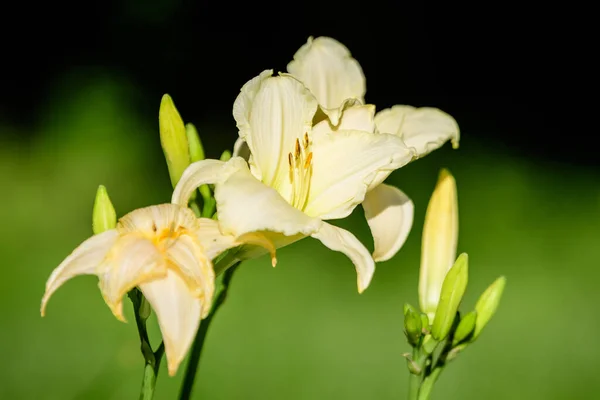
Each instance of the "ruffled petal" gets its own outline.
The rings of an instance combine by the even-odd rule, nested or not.
[[[112,229],[91,237],[78,246],[51,274],[47,282],[45,292],[41,304],[41,315],[44,316],[47,303],[52,294],[64,283],[68,280],[76,276],[81,275],[97,274],[98,267],[103,261],[119,236],[117,230]]]
[[[437,149],[450,139],[455,150],[459,145],[460,133],[458,125],[452,116],[436,108],[427,107],[417,108],[405,105],[397,105],[391,108],[383,110],[376,114],[375,121],[378,131],[384,133],[388,133],[396,135],[400,137],[405,141],[406,145],[415,149],[418,156],[422,157]]]
[[[332,250],[344,253],[353,263],[355,267],[357,276],[358,293],[362,293],[369,285],[375,270],[375,264],[369,252],[365,247],[353,234],[346,230],[324,222],[318,232],[312,234],[311,236],[321,241],[324,245]]]
[[[296,140],[301,138],[312,126],[312,120],[317,108],[317,101],[305,86],[296,79],[286,74],[275,77],[271,76],[272,71],[264,71],[262,74],[248,82],[242,89],[234,104],[234,114],[241,138],[246,141],[252,155],[251,164],[253,174],[260,180],[269,186],[277,188],[286,180],[288,172],[288,153],[293,152]]]
[[[414,154],[397,136],[385,134],[376,134],[360,131],[339,131],[334,134],[315,136],[312,145],[313,155],[312,159],[313,167],[309,196],[304,210],[309,215],[323,219],[330,219],[343,218],[350,214],[355,207],[363,201],[367,190],[375,178],[384,178],[394,170],[403,166],[412,160]]]
[[[324,135],[343,130],[356,130],[370,132],[375,132],[375,123],[374,119],[375,113],[375,105],[360,105],[349,108],[343,111],[340,123],[336,126],[332,125],[331,121],[326,119],[318,123],[313,127],[312,136],[316,137],[320,135]]]
[[[198,329],[203,312],[207,314],[206,310],[210,310],[211,304],[211,299],[207,298],[204,303],[202,299],[193,296],[182,278],[174,270],[169,270],[164,278],[151,281],[140,285],[140,289],[156,313],[164,343],[169,375],[174,376],[180,364],[185,357],[192,343]]]
[[[402,191],[395,187],[384,184],[381,184],[368,192],[362,204],[364,209],[365,215],[373,237],[374,243],[374,250],[373,257],[376,262],[387,261],[395,255],[405,242],[412,227],[414,212],[414,204]]]
[[[362,103],[366,90],[366,80],[360,65],[351,55],[350,51],[342,44],[334,39],[327,37],[318,37],[314,39],[310,36],[308,40],[294,55],[294,60],[289,63],[287,67],[288,72],[304,83],[316,97],[322,109],[328,116],[334,126],[338,125],[340,116],[343,108],[353,105]],[[350,104],[343,104],[350,101]]]

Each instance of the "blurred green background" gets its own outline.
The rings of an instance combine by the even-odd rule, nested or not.
[[[158,110],[161,94],[169,92],[186,121],[195,123],[211,158],[232,146],[237,133],[230,109],[241,85],[265,68],[282,70],[309,35],[331,35],[346,44],[363,66],[368,80],[367,100],[381,109],[396,104],[439,107],[455,116],[463,132],[459,151],[447,146],[395,172],[387,181],[403,189],[415,202],[415,224],[405,246],[392,260],[378,265],[371,287],[358,296],[354,269],[348,259],[308,238],[280,250],[275,270],[266,257],[247,262],[235,274],[227,301],[210,327],[194,393],[196,399],[406,399],[408,371],[402,354],[410,350],[403,334],[403,303],[416,304],[421,235],[426,206],[441,167],[450,168],[458,183],[460,224],[459,251],[470,255],[470,279],[463,310],[472,308],[480,293],[501,274],[509,279],[500,308],[479,339],[445,370],[434,390],[433,399],[590,399],[600,393],[600,382],[596,377],[600,356],[599,332],[600,189],[596,150],[575,125],[585,114],[573,98],[559,93],[564,79],[571,88],[582,71],[572,74],[556,63],[563,58],[560,47],[568,33],[555,29],[555,20],[519,3],[518,17],[509,5],[479,4],[480,18],[471,18],[472,8],[451,3],[430,6],[427,2],[370,1],[368,7],[306,4],[291,11],[281,7],[225,2],[109,0],[76,5],[58,1],[31,6],[28,2],[7,3],[0,32],[4,36],[0,107],[0,249],[2,257],[0,284],[0,399],[137,399],[143,366],[135,324],[117,322],[102,300],[95,277],[79,277],[65,284],[50,301],[45,319],[39,316],[40,302],[49,273],[82,241],[91,235],[91,212],[97,185],[105,184],[120,216],[136,208],[169,201],[171,188],[158,137]],[[176,399],[184,370],[169,378],[163,362],[155,399]],[[372,249],[369,233],[360,209],[341,223]],[[157,340],[156,320],[151,317],[152,337]],[[43,34],[19,35],[34,28]]]
[[[309,238],[279,251],[279,264],[274,270],[266,257],[245,263],[234,277],[229,297],[210,329],[198,377],[196,398],[213,399],[371,399],[405,399],[408,372],[401,354],[409,350],[402,332],[402,305],[407,301],[416,304],[421,231],[426,205],[441,167],[447,167],[456,175],[459,191],[460,225],[459,250],[470,253],[470,280],[465,305],[470,308],[487,285],[503,273],[509,280],[500,309],[477,343],[462,354],[443,374],[433,396],[437,399],[556,399],[589,398],[600,389],[595,377],[600,351],[594,337],[600,326],[597,310],[600,249],[596,246],[599,223],[600,190],[590,184],[595,178],[592,170],[530,161],[493,152],[473,139],[467,130],[458,151],[448,146],[394,173],[388,181],[406,190],[416,204],[415,225],[405,246],[394,259],[379,265],[371,287],[360,296],[355,291],[355,274],[350,261]],[[159,143],[157,120],[142,119],[131,106],[131,86],[105,74],[88,74],[85,78],[69,76],[70,91],[56,90],[42,112],[35,140],[17,140],[19,132],[4,136],[0,152],[0,179],[3,189],[1,213],[3,270],[0,294],[0,349],[3,359],[0,369],[0,399],[133,399],[139,391],[142,365],[135,325],[117,322],[103,302],[93,277],[80,277],[69,282],[51,299],[46,319],[39,316],[39,304],[48,275],[71,250],[91,234],[91,212],[96,185],[105,183],[120,216],[137,207],[168,201],[171,190]],[[174,399],[183,374],[183,367],[174,379],[167,376],[163,364],[156,399]],[[360,209],[341,224],[353,230],[366,245],[373,246]],[[206,145],[208,153],[216,156],[226,144],[211,139]],[[233,119],[220,137],[233,139],[235,130]],[[203,134],[212,128],[194,120]]]

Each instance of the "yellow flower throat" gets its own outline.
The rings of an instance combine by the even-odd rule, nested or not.
[[[298,139],[296,139],[294,151],[288,154],[289,170],[289,176],[292,189],[290,200],[290,204],[301,211],[305,207],[310,189],[310,185],[312,174],[312,161],[313,153],[309,150],[310,144],[308,133],[305,133],[302,142]]]

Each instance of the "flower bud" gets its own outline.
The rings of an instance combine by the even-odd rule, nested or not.
[[[473,332],[475,328],[477,313],[476,311],[471,311],[461,318],[457,328],[454,334],[453,341],[453,346],[455,346],[463,341],[468,338]]]
[[[437,183],[427,208],[426,213],[422,239],[422,248],[419,287],[419,297],[421,310],[429,316],[429,320],[433,322],[439,301],[442,287],[446,274],[454,263],[456,257],[458,234],[458,208],[456,183],[454,177],[444,168],[440,173]]]
[[[486,289],[477,302],[475,308],[477,312],[477,317],[473,334],[471,341],[475,340],[492,317],[496,311],[500,301],[506,282],[506,278],[502,276],[497,279]]]
[[[228,150],[224,150],[220,158],[221,161],[228,161],[232,156],[231,152]]]
[[[455,262],[453,267],[448,272],[445,278],[442,286],[439,304],[437,308],[432,326],[432,336],[437,340],[444,340],[450,331],[454,322],[459,306],[466,289],[468,281],[468,257],[466,253],[462,253]]]
[[[161,143],[167,164],[171,181],[173,187],[175,187],[183,172],[190,163],[190,154],[188,144],[186,129],[182,119],[169,95],[165,94],[162,98],[159,113],[159,123]]]
[[[188,143],[190,158],[190,162],[200,161],[205,159],[205,155],[202,143],[197,131],[195,127],[192,123],[188,123],[185,125],[186,131],[186,135]]]
[[[421,317],[418,311],[411,306],[406,304],[404,309],[405,311],[404,326],[407,339],[410,345],[414,347],[417,346],[422,333],[421,331],[422,327],[421,321]]]
[[[92,223],[93,233],[98,234],[115,227],[117,223],[117,218],[115,210],[104,185],[100,185],[97,190],[93,210]]]

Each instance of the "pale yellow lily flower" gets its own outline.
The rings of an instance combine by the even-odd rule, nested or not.
[[[422,248],[419,287],[419,298],[421,310],[428,315],[429,321],[433,322],[440,298],[443,283],[447,273],[453,265],[456,259],[458,236],[458,206],[456,182],[453,176],[447,170],[442,170],[426,211],[422,240]]]
[[[382,181],[394,170],[407,164],[415,155],[398,136],[387,134],[375,135],[371,132],[362,130],[338,130],[334,133],[324,125],[313,129],[312,122],[318,106],[316,98],[301,82],[286,73],[273,78],[271,70],[267,70],[244,85],[234,105],[233,113],[239,130],[240,139],[247,143],[250,168],[242,157],[234,157],[226,163],[208,160],[191,164],[184,173],[173,194],[172,203],[186,204],[192,192],[201,184],[215,184],[215,195],[220,224],[224,232],[236,236],[252,232],[269,232],[278,247],[307,236],[312,236],[331,249],[346,254],[355,265],[359,292],[365,290],[370,282],[375,268],[373,257],[352,233],[323,221],[347,217],[358,204],[362,203],[368,190]]]
[[[456,149],[459,145],[459,128],[454,118],[439,109],[430,107],[417,108],[406,105],[399,105],[377,112],[374,105],[364,104],[364,96],[366,92],[366,79],[359,64],[344,45],[334,39],[327,37],[310,38],[294,55],[294,60],[288,64],[287,71],[304,83],[315,95],[321,107],[330,119],[318,123],[314,130],[322,128],[329,130],[357,129],[366,130],[376,133],[389,133],[402,138],[407,146],[415,150],[417,159],[424,156],[450,140]],[[394,256],[404,243],[412,227],[414,207],[412,202],[405,193],[394,187],[382,184],[367,193],[363,205],[368,224],[371,230],[375,245],[373,256],[376,261],[385,261]],[[242,143],[236,143],[237,148],[241,148]]]
[[[44,317],[47,303],[52,294],[66,281],[78,275],[97,275],[102,296],[117,319],[124,321],[122,300],[125,294],[136,287],[140,289],[156,313],[165,346],[169,374],[174,375],[190,347],[201,320],[207,316],[210,310],[215,286],[215,276],[211,260],[225,250],[247,243],[264,246],[271,252],[274,261],[275,248],[268,240],[256,234],[238,238],[221,234],[216,220],[197,218],[190,209],[172,204],[163,204],[135,210],[121,218],[116,227],[93,236],[82,243],[53,271],[46,284],[46,290],[42,300],[41,313]]]

